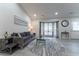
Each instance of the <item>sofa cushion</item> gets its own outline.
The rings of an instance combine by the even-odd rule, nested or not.
[[[19,36],[18,33],[14,33],[12,34],[10,35],[12,36]]]
[[[24,32],[19,34],[22,36],[20,37],[24,37],[25,36]]]
[[[30,32],[24,32],[24,33],[26,36],[31,35]]]

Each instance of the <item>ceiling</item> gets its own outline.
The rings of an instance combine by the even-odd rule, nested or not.
[[[26,10],[25,11],[32,19],[35,18],[34,15],[35,13],[37,15],[36,18],[41,19],[49,19],[61,17],[75,16],[79,16],[79,3],[21,3],[19,4],[22,8],[22,9]],[[55,12],[58,12],[58,15],[55,15]]]

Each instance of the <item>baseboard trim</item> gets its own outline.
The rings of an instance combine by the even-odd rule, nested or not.
[[[70,39],[73,40],[79,40],[79,39]]]

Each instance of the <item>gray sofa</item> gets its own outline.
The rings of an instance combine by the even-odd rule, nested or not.
[[[27,45],[32,41],[35,39],[35,33],[32,33],[32,34],[29,32],[24,32],[20,33],[13,33],[12,36],[16,36],[17,42],[20,48],[22,48]]]

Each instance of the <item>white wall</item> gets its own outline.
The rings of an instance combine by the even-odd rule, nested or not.
[[[79,31],[73,31],[72,29],[72,25],[71,28],[71,39],[79,39]],[[69,19],[72,21],[70,22],[74,21],[78,21],[79,23],[79,17],[75,17],[77,18],[73,18]]]
[[[53,19],[45,20],[41,19],[43,20],[34,20],[32,22],[34,30],[35,33],[36,31],[38,37],[39,35],[39,23],[40,21],[43,22],[48,22],[59,21],[59,37],[61,40],[61,32],[66,31],[70,33],[69,37],[70,35],[70,39],[79,39],[79,32],[76,32],[72,31],[72,27],[71,22],[76,19],[79,19],[79,18],[72,17],[74,18],[70,17],[71,18],[67,17],[65,18]],[[62,19],[63,20],[68,20],[69,22],[69,26],[67,27],[62,27],[61,24]]]
[[[29,23],[30,22],[30,18],[27,16],[25,12],[23,12],[23,10],[17,5],[19,4],[11,3],[0,3],[0,38],[4,36],[3,35],[6,31],[10,33],[16,32],[20,32],[27,31],[27,26],[25,27],[26,26],[21,26],[14,24],[14,15],[18,16]]]

